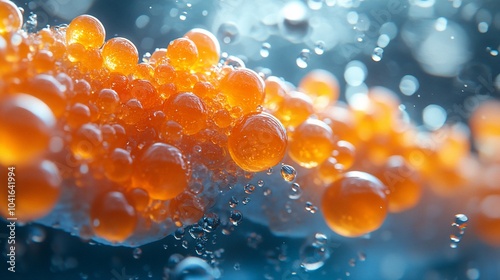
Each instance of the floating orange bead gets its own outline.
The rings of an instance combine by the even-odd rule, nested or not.
[[[170,43],[167,49],[166,55],[169,60],[170,65],[177,69],[182,70],[188,69],[194,65],[198,59],[198,51],[196,45],[190,39],[184,38],[179,38],[170,42]]]
[[[28,84],[21,86],[25,93],[28,93],[38,98],[44,102],[52,111],[56,117],[62,116],[66,110],[67,102],[65,92],[65,87],[58,81],[53,76],[45,74],[39,74],[31,79]]]
[[[125,38],[120,37],[116,37],[107,41],[102,48],[102,55],[104,66],[109,70],[113,72],[119,72],[126,75],[133,72],[138,61],[138,50],[132,42]]]
[[[164,104],[163,108],[167,118],[176,122],[182,126],[183,133],[187,135],[191,135],[195,134],[207,126],[207,110],[203,101],[197,96],[189,92],[184,92],[170,97]]]
[[[72,20],[68,26],[66,30],[66,43],[69,47],[72,44],[77,43],[87,48],[94,49],[99,48],[103,45],[105,38],[105,31],[104,27],[100,21],[96,18],[92,16],[88,15],[80,15]]]
[[[116,182],[124,182],[131,178],[132,170],[132,158],[129,152],[125,150],[120,148],[113,149],[113,151],[103,163],[105,175],[109,180]]]
[[[14,176],[9,176],[14,178],[15,193],[13,194],[15,198],[15,217],[22,222],[29,222],[47,215],[54,207],[59,200],[61,183],[61,179],[58,168],[53,162],[47,160],[37,161],[37,160],[25,165],[17,165],[13,170],[8,170],[7,167],[1,167],[0,176],[5,185],[4,190],[0,195],[0,214],[5,218],[10,217],[7,212],[8,208],[8,201],[7,197],[8,193],[8,171],[13,171]]]
[[[219,90],[224,94],[227,99],[228,104],[232,107],[236,107],[241,108],[242,113],[245,114],[257,111],[257,107],[264,101],[264,83],[259,75],[253,71],[248,69],[235,69],[223,77],[219,85]]]
[[[312,101],[309,96],[303,93],[299,92],[291,92],[285,96],[285,98],[278,107],[277,111],[275,113],[276,117],[282,122],[285,127],[296,127],[309,118],[309,117],[314,111]]]
[[[140,212],[144,211],[147,207],[149,203],[149,197],[148,192],[141,188],[131,188],[133,189],[128,189],[125,195],[127,199],[130,203],[135,209],[135,210]]]
[[[30,95],[22,94],[6,96],[0,100],[0,119],[3,119],[0,123],[0,163],[6,165],[19,164],[30,161],[34,159],[46,151],[55,128],[56,121],[54,115],[48,106],[40,100]]]
[[[500,157],[500,105],[500,101],[494,100],[488,100],[488,101],[481,103],[471,116],[469,121],[472,135],[476,145],[475,146],[478,150],[481,157],[487,160],[498,162]]]
[[[6,33],[19,30],[23,23],[23,16],[18,8],[13,2],[4,0],[0,0],[0,34]]]
[[[137,220],[136,214],[134,208],[129,204],[122,192],[113,191],[99,195],[92,204],[90,211],[90,216],[91,226],[95,234],[99,237],[111,242],[123,242],[135,231]]]
[[[187,188],[189,168],[187,163],[184,159],[182,153],[176,148],[170,145],[162,143],[155,143],[145,150],[142,156],[136,160],[133,177],[133,186],[144,188],[149,194],[152,199],[166,200],[174,198]]]
[[[287,146],[287,137],[286,132],[282,124],[273,116],[267,113],[251,113],[241,118],[233,128],[228,139],[228,147],[231,157],[235,163],[245,171],[254,172],[264,171],[280,162],[284,156]]]
[[[322,202],[322,209],[323,215],[327,224],[332,230],[341,235],[347,237],[358,237],[378,229],[384,221],[387,214],[387,203],[386,194],[387,188],[375,177],[365,172],[351,171],[343,175],[329,186],[323,195]]]
[[[265,96],[264,105],[269,109],[274,112],[279,106],[283,101],[286,95],[285,86],[282,80],[275,76],[269,76],[265,81]]]
[[[186,33],[184,36],[192,41],[196,46],[199,54],[198,58],[199,60],[197,64],[202,67],[210,67],[218,64],[220,57],[220,45],[217,39],[213,34],[208,31],[204,29],[198,28],[194,28]]]
[[[301,80],[298,87],[300,90],[307,94],[312,98],[314,107],[316,111],[322,111],[330,105],[337,101],[340,91],[338,82],[334,75],[329,72],[325,70],[319,69],[310,71],[306,76],[304,76]]]
[[[355,156],[356,151],[354,146],[350,143],[346,141],[342,140],[339,140],[335,145],[332,155],[336,160],[337,163],[342,165],[343,169],[346,170],[350,168],[351,168],[354,163],[356,154]]]
[[[76,159],[90,160],[94,158],[101,153],[102,149],[102,135],[101,131],[94,123],[88,123],[81,126],[72,136],[70,144],[70,148],[74,155]]]
[[[292,135],[289,145],[289,155],[295,162],[304,167],[308,168],[312,168],[322,163],[331,156],[334,145],[332,132],[329,126],[317,119],[308,119],[296,128]]]
[[[140,102],[145,109],[149,109],[153,107],[161,105],[161,99],[158,93],[153,85],[148,80],[144,80],[136,79],[129,83],[129,93],[132,98],[135,98],[140,101]]]
[[[115,90],[109,89],[102,89],[98,94],[96,104],[97,105],[100,112],[108,114],[114,113],[117,108],[119,104],[119,99],[118,95]]]

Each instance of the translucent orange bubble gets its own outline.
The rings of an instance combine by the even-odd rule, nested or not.
[[[0,123],[0,163],[6,165],[19,164],[33,160],[39,156],[47,150],[51,137],[53,136],[56,122],[54,115],[48,106],[40,100],[30,95],[22,94],[11,96],[6,96],[0,100],[0,119],[3,119]]]
[[[303,93],[299,92],[290,92],[281,103],[275,113],[275,116],[282,122],[285,127],[296,127],[309,118],[309,117],[314,111],[312,101],[309,96]]]
[[[249,69],[235,69],[223,77],[219,85],[219,90],[224,94],[227,99],[228,104],[232,107],[236,107],[241,108],[242,113],[245,114],[257,111],[258,106],[261,105],[264,100],[264,83],[261,77],[253,71]]]
[[[273,112],[278,109],[279,105],[282,103],[285,98],[286,93],[285,88],[284,82],[279,78],[275,76],[269,76],[265,81],[265,98],[264,103],[265,107]]]
[[[387,196],[388,202],[388,210],[392,213],[398,213],[413,208],[419,202],[421,195],[421,188],[418,174],[401,156],[393,156],[388,159],[386,163],[376,174],[377,177],[390,191]]]
[[[72,20],[68,26],[66,30],[66,43],[68,46],[72,44],[77,43],[87,48],[94,49],[99,48],[103,45],[105,38],[105,31],[104,27],[100,21],[96,18],[90,15],[80,15]]]
[[[486,160],[498,162],[500,157],[500,101],[494,100],[488,100],[488,101],[481,103],[471,116],[469,122],[473,138],[475,143],[475,147],[477,148],[481,157]]]
[[[312,168],[317,166],[322,163],[331,156],[334,145],[332,132],[329,126],[328,126],[322,121],[315,119],[308,119],[296,128],[289,143],[289,156],[300,165],[307,168]]]
[[[102,151],[102,135],[101,131],[98,126],[92,123],[88,123],[81,126],[72,136],[70,144],[70,148],[75,158],[84,160],[88,160],[95,159]]]
[[[220,57],[220,45],[216,37],[210,32],[204,29],[194,28],[186,33],[184,36],[192,41],[196,45],[199,55],[199,60],[197,64],[203,67],[210,67],[218,64]]]
[[[109,180],[116,182],[124,182],[131,178],[132,170],[132,158],[129,152],[125,150],[120,148],[115,148],[111,153],[105,160],[103,164],[105,175]]]
[[[350,143],[346,141],[342,140],[341,140],[336,143],[332,153],[332,156],[336,159],[337,163],[342,165],[345,170],[351,168],[354,163],[356,155],[356,150],[354,146]]]
[[[170,65],[177,69],[182,70],[188,69],[196,63],[198,59],[198,50],[195,44],[190,39],[186,38],[179,38],[170,42],[169,47],[168,45],[166,55],[169,60]]]
[[[4,218],[11,217],[8,213],[8,189],[9,177],[12,177],[15,186],[14,191],[15,217],[19,220],[25,222],[29,222],[43,217],[52,211],[59,199],[61,188],[61,179],[58,168],[52,161],[45,160],[31,162],[26,165],[16,164],[15,168],[10,170],[6,167],[2,166],[0,172],[0,176],[5,185],[4,190],[0,195],[0,213]],[[9,171],[13,171],[11,176],[7,175]]]
[[[343,175],[329,186],[323,195],[322,202],[322,209],[323,215],[327,224],[332,230],[341,235],[347,237],[358,237],[371,232],[379,228],[383,223],[387,214],[387,203],[386,194],[387,188],[375,177],[365,172],[351,171]]]
[[[180,150],[173,146],[162,143],[155,143],[145,150],[145,151],[135,162],[133,176],[133,186],[144,188],[149,194],[152,199],[166,200],[174,198],[187,188],[188,182],[189,167]]]
[[[66,110],[67,102],[65,91],[65,87],[58,81],[53,76],[46,74],[39,74],[31,79],[29,82],[21,86],[21,91],[22,89],[24,93],[28,93],[38,98],[44,102],[49,107],[56,117],[62,116]]]
[[[267,113],[251,113],[241,118],[233,128],[228,139],[228,147],[231,157],[235,163],[245,171],[256,172],[263,171],[279,163],[285,155],[287,144],[287,137],[286,132],[282,124],[273,116]]]
[[[306,76],[304,76],[301,80],[298,87],[301,91],[307,94],[312,98],[314,107],[316,111],[321,111],[337,101],[340,91],[338,82],[335,76],[331,73],[325,70],[319,69],[310,71]]]
[[[187,135],[192,135],[207,127],[207,110],[203,101],[197,96],[189,92],[185,92],[170,97],[164,104],[163,108],[167,118],[176,122],[182,126],[183,133]]]
[[[140,212],[144,211],[147,207],[150,201],[148,193],[144,189],[140,188],[131,188],[133,189],[128,189],[125,195],[126,195],[127,201],[129,201],[131,205],[135,208],[136,211]]]
[[[23,23],[23,17],[20,11],[16,5],[12,1],[0,0],[0,18],[2,19],[0,22],[0,34],[6,33],[19,30]]]
[[[102,48],[102,55],[104,66],[109,70],[113,72],[119,72],[123,74],[128,74],[134,71],[136,65],[138,61],[138,50],[132,42],[125,38],[120,37],[116,37],[107,41]]]
[[[95,234],[99,237],[111,242],[122,242],[132,235],[135,230],[137,222],[137,217],[134,209],[127,201],[123,193],[115,191],[110,192],[99,195],[92,204],[90,211],[90,216],[91,226]]]

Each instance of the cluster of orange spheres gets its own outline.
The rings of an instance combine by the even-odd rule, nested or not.
[[[215,197],[201,195],[206,179],[197,174],[198,166],[205,166],[213,183],[236,183],[235,178],[249,178],[256,172],[264,171],[282,162],[286,156],[300,166],[311,170],[306,179],[324,186],[321,209],[327,224],[338,234],[350,237],[360,236],[380,228],[387,214],[404,211],[418,204],[424,184],[430,186],[440,194],[449,194],[473,183],[483,186],[493,179],[488,176],[477,183],[477,171],[481,166],[492,169],[500,167],[500,102],[485,102],[471,117],[472,136],[477,145],[478,155],[471,154],[469,135],[459,124],[447,125],[436,131],[423,131],[401,117],[399,97],[386,88],[373,88],[351,107],[338,102],[339,86],[335,77],[326,70],[311,70],[296,87],[275,76],[266,77],[242,66],[235,67],[220,61],[220,46],[214,35],[204,29],[193,29],[164,48],[157,49],[139,64],[139,54],[134,44],[125,38],[117,37],[106,40],[105,29],[99,20],[89,15],[78,16],[66,27],[45,28],[36,33],[22,31],[22,15],[12,2],[0,1],[0,58],[0,162],[5,183],[8,167],[15,166],[17,202],[16,217],[26,222],[42,218],[53,210],[62,194],[75,188],[92,194],[87,213],[92,234],[111,242],[124,242],[133,235],[140,219],[143,226],[170,221],[179,227],[197,222],[215,202]],[[482,206],[478,212],[478,234],[491,244],[500,245],[500,216],[497,210],[500,190],[483,187]],[[0,215],[7,217],[7,192],[0,192]]]

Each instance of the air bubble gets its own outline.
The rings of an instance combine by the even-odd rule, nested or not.
[[[223,43],[228,44],[235,43],[239,37],[239,30],[236,24],[232,22],[227,22],[222,24],[221,24],[217,32],[217,36]]]
[[[322,55],[324,53],[325,49],[325,43],[322,41],[317,41],[315,44],[314,50],[315,54],[320,55]]]
[[[231,208],[235,208],[238,205],[239,201],[235,196],[232,196],[229,201],[229,205]]]
[[[263,187],[265,183],[263,180],[259,180],[257,183],[258,187]]]
[[[246,184],[244,187],[244,192],[247,194],[252,194],[255,189],[255,185],[251,184]]]
[[[378,62],[382,60],[384,50],[382,48],[378,47],[374,48],[374,49],[371,57],[373,61]]]
[[[296,60],[296,63],[299,68],[303,68],[303,69],[308,67],[308,63],[310,55],[310,50],[308,49],[303,49],[299,55]]]
[[[308,7],[312,10],[320,10],[322,8],[323,4],[323,0],[308,0],[307,3]]]
[[[305,210],[311,213],[311,214],[315,214],[318,210],[318,207],[312,204],[314,203],[307,201],[305,206]]]
[[[285,164],[283,164],[281,168],[281,175],[284,180],[288,182],[291,182],[295,180],[297,174],[295,168],[289,165]]]
[[[244,197],[242,200],[242,204],[245,205],[246,205],[250,202],[250,198],[248,197]]]
[[[243,217],[242,213],[238,210],[235,210],[231,211],[229,220],[234,226],[238,226],[241,222],[243,218]]]
[[[172,274],[172,280],[184,280],[188,279],[207,280],[211,280],[215,279],[212,268],[203,260],[199,258],[195,257],[187,257],[179,262],[175,267]]]
[[[289,189],[288,197],[291,199],[295,200],[300,198],[302,194],[302,190],[299,184],[295,183],[293,183]]]
[[[135,248],[133,251],[133,258],[135,259],[139,259],[141,257],[142,253],[142,249],[138,247],[139,248]]]
[[[466,215],[462,214],[458,214],[456,215],[455,216],[455,220],[451,225],[455,232],[451,234],[450,235],[450,241],[451,239],[450,247],[453,248],[457,248],[464,234],[467,227],[468,218]]]
[[[419,82],[417,78],[413,76],[409,75],[405,75],[401,80],[399,86],[400,91],[401,91],[404,95],[409,96],[413,95],[419,88]]]
[[[183,239],[181,238],[183,237],[185,233],[185,229],[183,228],[178,228],[174,233],[174,238],[177,240]]]
[[[317,241],[316,238],[308,238],[302,246],[299,252],[301,264],[303,268],[307,271],[314,271],[320,269],[324,265],[326,260],[330,257],[330,253],[328,247],[323,243]]]
[[[265,42],[266,43],[263,43],[261,47],[260,52],[261,57],[266,58],[268,57],[270,52],[271,46],[269,43]]]
[[[267,175],[272,175],[273,171],[273,168],[268,168],[268,170],[266,172]]]

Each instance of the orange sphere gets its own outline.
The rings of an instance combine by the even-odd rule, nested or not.
[[[184,135],[192,135],[207,127],[207,110],[203,101],[197,96],[189,92],[184,92],[170,97],[164,104],[164,111],[168,120],[173,120],[182,126]]]
[[[241,112],[244,114],[257,111],[258,106],[262,104],[264,100],[264,82],[260,76],[252,70],[244,68],[240,68],[232,71],[225,75],[220,82],[219,86],[219,90],[224,94],[227,99],[227,103],[232,107],[236,107],[241,108]]]
[[[275,76],[269,76],[265,81],[265,96],[264,105],[272,111],[275,111],[283,101],[286,94],[284,82],[279,78]]]
[[[276,117],[282,122],[285,127],[296,127],[309,118],[310,115],[313,114],[314,110],[311,98],[305,94],[301,92],[291,92],[285,96],[285,98],[278,107],[277,111],[275,113]]]
[[[116,182],[124,182],[131,178],[132,170],[132,158],[129,152],[125,150],[120,148],[116,148],[103,163],[104,171],[106,177],[110,180]]]
[[[490,193],[485,196],[481,198],[478,208],[478,212],[473,220],[472,218],[471,221],[474,221],[474,227],[478,237],[486,243],[492,246],[500,247],[500,195],[497,191],[496,193]]]
[[[23,222],[29,222],[43,217],[52,211],[58,201],[60,195],[61,179],[58,168],[53,162],[46,160],[32,162],[25,165],[18,165],[13,169],[1,166],[0,176],[4,185],[3,190],[0,194],[0,213],[5,219],[12,216]],[[15,196],[14,205],[14,215],[8,214],[8,194]],[[15,184],[15,188],[11,189],[9,184],[10,180],[9,177],[12,177]]]
[[[301,80],[298,87],[299,89],[310,96],[313,100],[313,104],[316,111],[322,111],[330,105],[337,101],[340,91],[338,82],[335,76],[331,73],[325,70],[319,69],[310,71],[306,76],[304,76]]]
[[[152,199],[165,200],[171,199],[177,196],[187,188],[189,168],[180,150],[170,145],[162,143],[155,143],[148,148],[136,162],[134,169],[133,180],[133,186],[137,187],[141,187],[147,191]]]
[[[289,146],[289,156],[300,165],[306,168],[312,168],[317,166],[322,163],[331,156],[334,145],[332,132],[329,126],[317,119],[308,119],[296,128],[291,138]]]
[[[472,134],[475,144],[475,146],[478,150],[481,157],[489,161],[493,161],[498,162],[500,157],[500,146],[499,142],[500,132],[500,101],[494,100],[488,100],[478,106],[471,116],[469,121]]]
[[[13,2],[4,0],[0,0],[0,34],[11,32],[19,30],[22,26],[23,22],[23,16],[18,8]]]
[[[198,28],[194,28],[186,33],[184,36],[192,41],[196,46],[199,54],[198,58],[199,60],[197,64],[202,67],[210,67],[218,64],[220,57],[220,45],[216,37],[210,32],[204,29]]]
[[[8,165],[25,163],[34,159],[46,151],[55,128],[56,121],[54,115],[48,106],[40,100],[30,95],[22,94],[7,96],[0,100],[0,137],[0,164]]]
[[[342,140],[341,140],[336,143],[332,153],[332,155],[336,160],[337,163],[342,165],[343,169],[346,170],[352,167],[353,163],[354,164],[356,153],[355,147],[350,143],[346,141]]]
[[[100,21],[96,18],[90,15],[80,15],[72,20],[68,26],[66,30],[66,43],[68,46],[72,44],[77,43],[82,45],[88,49],[94,49],[99,48],[103,45],[105,38],[105,31],[104,27]]]
[[[114,191],[99,195],[92,204],[90,211],[90,216],[91,226],[94,232],[97,236],[105,239],[111,242],[123,242],[135,231],[137,220],[136,214],[134,209],[128,202],[123,194],[124,193]]]
[[[231,157],[235,163],[245,171],[254,172],[264,171],[280,162],[284,156],[287,146],[287,137],[286,132],[282,124],[273,116],[267,113],[251,113],[241,118],[233,128],[228,139],[228,147]]]
[[[332,230],[341,235],[347,237],[358,237],[378,229],[383,223],[387,214],[387,200],[386,196],[387,188],[376,177],[364,172],[352,171],[344,174],[327,188],[322,199],[322,209],[325,220],[327,224]]]
[[[197,62],[198,58],[198,51],[196,45],[190,39],[184,38],[179,38],[170,42],[170,43],[167,49],[166,56],[169,60],[170,65],[177,69],[181,70],[185,70],[190,68]]]
[[[132,42],[125,38],[120,37],[116,37],[107,41],[102,48],[102,56],[104,65],[109,71],[114,72],[119,72],[126,75],[134,71],[136,65],[138,61],[138,50]]]

